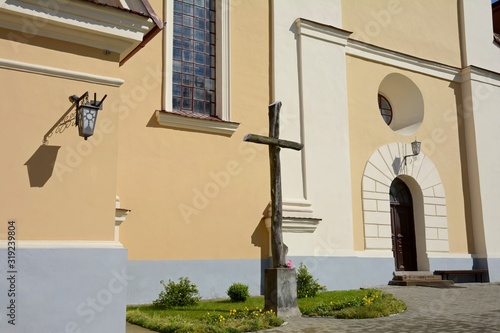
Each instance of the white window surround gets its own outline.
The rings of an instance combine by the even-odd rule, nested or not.
[[[165,81],[163,95],[163,105],[162,110],[155,113],[158,121],[161,126],[225,135],[232,135],[238,127],[238,123],[230,122],[230,51],[229,42],[230,26],[229,21],[230,15],[230,9],[229,0],[216,0],[216,111],[216,115],[221,121],[208,119],[203,114],[198,117],[196,113],[191,116],[185,116],[180,112],[176,112],[172,111],[172,76],[173,56],[172,52],[173,38],[173,8],[174,0],[165,0],[165,11],[164,16],[166,19],[164,38],[165,43],[164,56],[164,63]]]

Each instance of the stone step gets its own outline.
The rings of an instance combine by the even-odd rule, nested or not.
[[[435,281],[439,281],[443,279],[442,278],[440,275],[430,275],[432,276],[426,275],[405,275],[401,276],[395,276],[394,275],[393,280],[405,281],[416,280]]]
[[[400,286],[433,286],[437,287],[442,286],[449,286],[454,284],[455,283],[451,280],[440,280],[436,281],[428,280],[408,280],[404,281],[400,280],[391,280],[390,282],[389,280],[389,285]]]
[[[393,279],[389,283],[389,285],[406,286],[426,285],[431,286],[443,286],[452,285],[455,283],[451,280],[442,280],[441,275],[435,275],[429,271],[397,271],[393,273]]]

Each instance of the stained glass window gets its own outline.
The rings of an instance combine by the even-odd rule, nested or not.
[[[173,75],[172,104],[174,110],[189,111],[214,116],[216,112],[215,105],[216,101],[215,88],[215,48],[215,24],[215,0],[174,0],[173,45]]]

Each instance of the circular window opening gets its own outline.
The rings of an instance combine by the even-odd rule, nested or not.
[[[385,123],[394,131],[403,135],[411,135],[415,133],[422,123],[424,115],[424,106],[423,97],[420,90],[412,80],[402,74],[396,73],[391,73],[384,78],[380,84],[378,92],[378,101],[379,111]]]
[[[378,104],[380,112],[381,115],[387,125],[391,125],[390,124],[392,120],[392,108],[388,100],[383,95],[379,94],[378,95]]]

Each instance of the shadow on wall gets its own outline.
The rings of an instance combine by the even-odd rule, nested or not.
[[[25,164],[27,166],[30,184],[30,187],[43,187],[52,175],[54,169],[55,163],[57,157],[58,151],[61,147],[57,146],[44,145],[42,144],[29,159]]]
[[[265,223],[265,218],[263,217],[260,221],[253,233],[251,237],[251,241],[254,246],[260,247],[261,251],[260,253],[261,269],[260,293],[264,295],[264,270],[271,267],[271,262],[269,257],[270,249],[269,231],[268,230]]]

